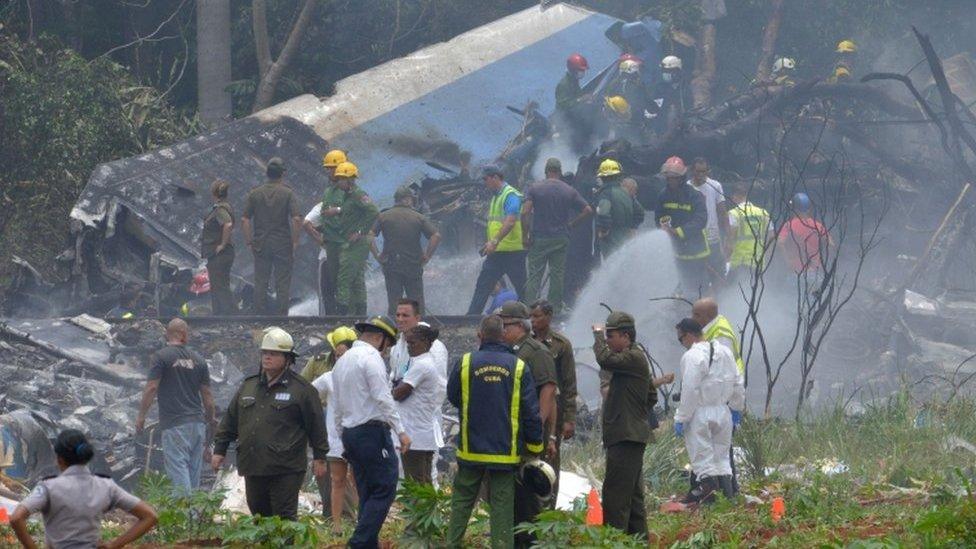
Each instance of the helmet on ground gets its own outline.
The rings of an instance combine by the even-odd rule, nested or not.
[[[841,41],[837,44],[836,53],[853,53],[857,51],[857,46],[854,40],[846,39]]]
[[[551,497],[554,490],[556,479],[556,475],[554,469],[547,463],[537,458],[528,461],[520,467],[519,473],[521,478],[522,485],[527,488],[538,497],[543,500]]]
[[[284,330],[278,327],[270,327],[264,330],[260,348],[261,351],[269,351],[280,352],[288,354],[295,355],[294,348],[294,342],[292,336]]]
[[[687,172],[687,168],[682,159],[678,156],[672,156],[665,161],[659,173],[667,178],[669,176],[676,177],[684,176]]]
[[[197,295],[208,292],[210,291],[211,287],[209,279],[208,271],[205,269],[194,276],[189,291]]]
[[[568,57],[566,64],[568,70],[573,71],[586,71],[588,68],[588,63],[585,57],[578,53],[574,53]]]
[[[785,71],[794,70],[796,65],[794,58],[784,57],[779,57],[774,63],[772,69],[774,73],[777,73]]]
[[[678,56],[670,55],[663,58],[661,62],[661,68],[665,70],[671,70],[682,69],[682,61]]]
[[[809,197],[806,193],[800,192],[796,193],[791,201],[791,204],[796,211],[799,212],[804,213],[809,211],[811,207],[811,201]]]
[[[323,158],[323,167],[329,167],[333,168],[342,163],[347,162],[347,157],[344,151],[338,149],[334,149],[327,152]]]
[[[597,177],[606,177],[620,174],[622,171],[620,164],[616,160],[610,159],[606,159],[601,162],[598,170]]]
[[[346,161],[339,164],[337,166],[334,173],[335,177],[353,178],[358,177],[358,169],[356,165],[350,162]]]
[[[338,344],[350,344],[358,338],[358,335],[355,330],[347,326],[340,326],[327,334],[325,338],[334,350]]]
[[[619,71],[624,74],[634,74],[639,72],[641,64],[635,60],[624,60],[619,63]]]
[[[616,114],[623,118],[629,118],[631,111],[628,101],[622,96],[617,95],[615,96],[610,96],[605,98],[605,105]]]
[[[393,321],[386,317],[378,314],[363,322],[355,323],[356,330],[361,333],[369,331],[383,333],[395,341],[398,335],[398,331]]]

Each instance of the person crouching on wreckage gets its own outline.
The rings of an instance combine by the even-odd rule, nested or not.
[[[54,447],[60,474],[41,481],[17,507],[11,518],[11,526],[23,547],[33,549],[37,547],[28,530],[27,521],[30,514],[40,511],[43,515],[46,547],[97,547],[118,548],[137,540],[157,524],[157,515],[152,507],[119,487],[111,478],[91,473],[87,465],[94,456],[94,448],[81,431],[70,429],[59,433]],[[100,527],[102,514],[114,509],[123,509],[139,520],[118,537],[106,543],[101,543]]]
[[[230,442],[237,440],[237,468],[245,480],[246,501],[252,515],[276,516],[289,520],[297,519],[299,491],[305,479],[308,445],[312,448],[314,477],[320,478],[327,474],[326,460],[329,449],[324,417],[318,392],[311,384],[290,368],[296,357],[292,336],[281,328],[271,327],[265,330],[261,346],[261,369],[259,373],[245,378],[229,405],[215,434],[212,462],[213,470],[219,470],[224,461]]]

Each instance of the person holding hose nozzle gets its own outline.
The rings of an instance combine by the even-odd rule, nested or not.
[[[94,456],[94,449],[82,432],[69,428],[58,435],[54,448],[61,474],[41,481],[17,507],[11,518],[11,526],[23,547],[33,549],[37,546],[28,531],[27,520],[30,514],[39,511],[43,513],[46,546],[51,547],[83,547],[118,548],[137,540],[157,524],[157,514],[149,505],[122,489],[109,477],[93,474],[87,465]],[[118,537],[106,543],[101,543],[100,527],[102,515],[113,509],[123,509],[139,520]]]
[[[678,341],[687,349],[681,360],[681,391],[679,405],[674,417],[675,434],[684,438],[687,451],[693,470],[699,482],[680,502],[686,504],[713,503],[716,491],[721,490],[729,500],[734,496],[729,455],[732,439],[733,425],[739,423],[745,402],[744,386],[731,351],[724,345],[704,340],[701,325],[691,318],[685,318],[676,325]]]

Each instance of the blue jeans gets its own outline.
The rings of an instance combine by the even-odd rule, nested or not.
[[[175,488],[186,494],[199,487],[204,447],[206,443],[206,425],[201,422],[192,422],[168,428],[162,431],[161,439],[164,457],[164,466],[166,474]]]
[[[355,530],[348,543],[350,548],[378,548],[379,533],[395,497],[398,480],[398,460],[393,446],[389,426],[368,423],[343,430],[342,439],[345,450],[344,456],[353,469],[360,501],[358,520]]]

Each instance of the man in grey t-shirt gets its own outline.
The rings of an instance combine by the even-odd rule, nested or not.
[[[212,428],[216,425],[214,402],[210,386],[209,372],[205,361],[200,355],[186,348],[190,330],[184,320],[176,318],[170,321],[166,330],[167,345],[153,356],[136,423],[137,432],[143,431],[146,415],[158,394],[159,422],[166,474],[175,486],[187,492],[199,486],[201,468],[204,461],[203,453],[208,441],[207,426]]]

